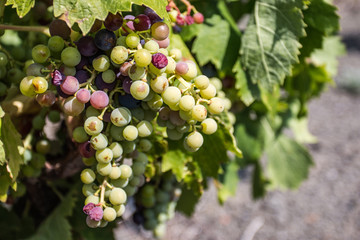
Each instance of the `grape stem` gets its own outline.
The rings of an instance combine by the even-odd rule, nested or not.
[[[19,31],[36,32],[40,32],[50,37],[51,36],[48,27],[38,26],[24,26],[14,25],[0,24],[0,29],[4,29],[11,30]]]
[[[98,117],[98,119],[102,121],[103,119],[103,117],[106,111],[109,107],[110,106],[108,106],[104,108],[101,113]]]
[[[99,205],[103,205],[104,206],[105,204],[105,200],[104,202],[105,196],[105,190],[108,183],[107,181],[107,177],[105,177],[102,184],[100,186],[100,200]]]
[[[199,98],[196,103],[197,104],[204,102],[208,104],[212,103],[211,102],[211,101],[206,99],[200,98]]]
[[[80,83],[80,87],[83,87],[92,83],[93,80],[95,79],[96,75],[95,71],[91,71],[91,75],[92,74],[90,78],[85,82],[81,84]],[[91,88],[91,86],[88,87],[93,91],[95,90]],[[88,70],[87,68],[86,70]]]

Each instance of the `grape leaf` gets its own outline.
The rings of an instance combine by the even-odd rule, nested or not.
[[[12,8],[16,8],[17,13],[20,18],[24,17],[31,9],[35,4],[35,0],[7,0],[6,5],[13,5]]]
[[[313,163],[312,159],[308,151],[301,145],[295,141],[281,134],[266,150],[268,159],[267,170],[269,179],[271,183],[271,187],[275,187],[285,189],[289,188],[292,189],[297,188],[304,179],[306,179],[309,173],[309,168]]]
[[[230,196],[234,196],[235,195],[238,184],[239,179],[238,175],[238,171],[240,168],[236,161],[233,161],[224,167],[224,173],[221,177],[219,184],[216,185],[218,189],[218,199],[221,204],[223,204]]]
[[[238,59],[238,60],[235,64],[233,69],[233,73],[235,73],[235,80],[236,78],[235,87],[237,91],[238,89],[238,95],[246,106],[248,106],[255,101],[256,98],[259,98],[260,93],[258,88],[254,83],[250,82],[242,68],[240,59]]]
[[[217,69],[221,69],[225,57],[230,57],[226,55],[227,50],[227,46],[230,38],[230,26],[228,22],[224,20],[218,15],[214,15],[210,18],[205,21],[210,25],[205,25],[205,24],[201,27],[196,39],[195,40],[192,48],[192,52],[196,54],[198,62],[202,66],[210,62],[214,64]],[[237,54],[237,50],[233,54]]]
[[[35,234],[31,237],[26,240],[46,240],[50,239],[55,240],[72,240],[71,231],[71,227],[68,220],[67,221],[67,217],[71,215],[76,202],[76,198],[74,196],[75,192],[74,187],[62,201],[58,207],[52,212],[40,226]]]
[[[258,83],[265,88],[272,90],[274,85],[283,83],[285,76],[291,74],[291,66],[298,61],[299,48],[300,46],[298,39],[305,34],[301,10],[302,4],[302,0],[260,0],[255,3],[254,11],[251,17],[247,28],[242,38],[242,43],[241,54],[243,66],[249,75],[253,83]]]
[[[163,155],[162,158],[162,172],[165,172],[171,169],[177,180],[179,182],[184,178],[185,174],[185,164],[189,161],[191,160],[191,156],[187,155],[185,152],[178,148],[177,148],[170,150]]]
[[[3,121],[1,129],[1,139],[6,141],[3,141],[6,159],[8,164],[8,170],[10,174],[10,177],[15,181],[18,175],[20,169],[20,165],[23,164],[23,160],[21,156],[24,150],[23,145],[21,138],[21,136],[16,129],[11,120],[9,115],[5,115],[3,119],[2,118]]]
[[[187,216],[191,216],[195,209],[195,207],[200,198],[201,195],[195,194],[195,192],[190,189],[189,189],[184,185],[181,192],[181,195],[178,201],[176,208],[176,210],[183,213]]]
[[[0,201],[2,202],[6,202],[7,198],[8,189],[11,183],[11,180],[7,177],[9,176],[3,175],[1,175],[0,178]]]
[[[145,5],[149,7],[155,11],[161,18],[169,18],[166,10],[167,0],[123,0],[119,1],[115,0],[54,0],[53,4],[54,6],[54,15],[57,17],[64,14],[66,21],[70,27],[77,22],[84,35],[89,32],[96,18],[104,21],[109,12],[113,13],[125,11],[131,11],[132,4],[141,5]]]

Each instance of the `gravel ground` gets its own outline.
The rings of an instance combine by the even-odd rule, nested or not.
[[[173,240],[280,240],[360,240],[360,120],[360,95],[351,94],[340,88],[330,89],[319,98],[310,103],[309,118],[310,131],[318,138],[318,143],[309,147],[315,162],[308,178],[297,191],[281,192],[277,191],[271,192],[263,199],[255,202],[250,198],[250,185],[247,179],[239,183],[237,195],[226,202],[224,206],[219,206],[216,196],[216,191],[213,186],[205,193],[196,209],[195,214],[189,219],[179,214],[169,222],[166,239]],[[342,86],[342,77],[349,77],[349,74],[359,82],[358,73],[360,73],[360,30],[358,26],[360,19],[360,2],[355,0],[337,1],[340,10],[342,29],[341,33],[349,51],[348,55],[340,59],[339,75],[337,79],[338,85]],[[125,222],[116,229],[115,233],[118,239],[131,238],[132,240],[151,239],[147,233],[142,232],[129,222]]]

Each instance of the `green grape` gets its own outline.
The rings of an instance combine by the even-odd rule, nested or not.
[[[120,141],[124,140],[123,135],[122,135],[124,127],[118,127],[114,125],[112,125],[110,129],[110,134],[113,139],[117,141]]]
[[[2,66],[0,66],[0,79],[3,79],[6,75],[7,71],[6,67]]]
[[[126,42],[126,36],[120,36],[117,40],[116,45],[118,46],[122,46],[127,47]]]
[[[98,204],[99,202],[99,197],[94,195],[89,195],[85,200],[85,205],[90,204],[88,203]]]
[[[224,109],[226,110],[230,110],[232,106],[232,104],[231,100],[227,98],[223,98],[224,105]]]
[[[99,116],[101,114],[100,110],[93,108],[95,107],[90,106],[88,108],[87,106],[86,112],[85,114],[86,118],[95,117]]]
[[[164,48],[161,48],[157,51],[160,53],[165,54],[163,55],[168,56],[169,55],[168,50]]]
[[[124,107],[119,107],[121,108],[117,108],[112,111],[111,114],[110,118],[112,123],[116,126],[121,127],[125,126],[130,123],[132,117],[131,113],[129,109]]]
[[[76,116],[80,115],[83,111],[85,107],[85,104],[82,103],[77,100],[76,97],[68,97],[63,104],[63,109],[64,113],[70,116]]]
[[[135,141],[133,140],[137,139],[138,135],[138,130],[135,126],[131,125],[129,125],[125,127],[123,131],[123,138],[124,136],[125,140],[130,141]]]
[[[169,121],[166,122],[166,127],[169,129],[175,129],[175,125]]]
[[[154,186],[150,185],[148,185],[144,186],[141,190],[141,196],[144,198],[148,198],[154,196],[155,192]]]
[[[143,67],[139,67],[135,65],[134,65],[130,67],[128,71],[128,75],[133,81],[140,80],[145,77],[146,73],[146,69]]]
[[[96,191],[96,184],[92,183],[90,184],[84,184],[82,188],[82,191],[83,195],[87,197],[88,196],[93,195]]]
[[[101,221],[97,221],[90,219],[90,216],[87,216],[86,218],[86,222],[87,226],[91,228],[95,228],[100,227]]]
[[[113,142],[109,147],[109,149],[111,149],[113,153],[113,158],[116,159],[122,156],[123,152],[123,149],[121,145],[117,142]]]
[[[216,89],[215,86],[210,83],[206,89],[200,90],[200,93],[201,97],[202,97],[206,99],[210,99],[214,97],[215,97],[216,93]]]
[[[148,66],[151,62],[152,60],[152,56],[148,50],[144,49],[138,49],[134,55],[134,58],[136,65],[140,67],[144,67]]]
[[[174,59],[170,57],[166,58],[168,59],[168,65],[166,66],[165,73],[170,74],[174,74],[175,72],[176,67],[176,63]]]
[[[142,108],[138,107],[138,108],[131,109],[131,113],[134,119],[135,118],[137,120],[143,120],[144,118],[144,110]]]
[[[7,80],[17,85],[20,84],[21,80],[26,76],[23,71],[18,68],[15,67],[15,68],[10,69],[7,73]]]
[[[136,193],[137,189],[138,188],[128,185],[125,187],[124,188],[125,193],[126,191],[127,196],[129,196],[129,197],[134,195]]]
[[[195,131],[191,133],[184,139],[187,146],[188,146],[192,149],[197,149],[201,147],[203,143],[203,135],[202,137],[201,133]]]
[[[140,37],[135,33],[129,33],[131,34],[127,35],[126,40],[126,44],[129,48],[133,48],[132,49],[137,47],[140,43]]]
[[[32,79],[32,85],[33,83],[35,93],[40,94],[45,92],[48,88],[48,83],[46,79],[42,77],[36,77]]]
[[[149,70],[153,73],[158,76],[163,75],[161,74],[165,73],[166,69],[166,67],[159,69],[156,67],[151,63],[149,66]]]
[[[65,43],[63,39],[59,36],[53,36],[49,38],[48,43],[48,48],[51,50],[49,51],[55,52],[59,52],[63,50]]]
[[[186,124],[185,125],[179,126],[176,127],[176,130],[181,133],[185,133],[189,131],[190,129],[190,125]]]
[[[108,145],[108,140],[105,134],[100,133],[96,135],[93,135],[90,140],[91,146],[96,150],[101,150],[107,147]]]
[[[142,100],[146,98],[149,94],[150,90],[149,84],[140,80],[139,80],[132,82],[130,89],[131,94],[134,98],[138,100]]]
[[[197,67],[195,63],[193,61],[189,60],[185,62],[188,64],[189,69],[187,73],[181,76],[186,80],[189,81],[196,77],[197,75]]]
[[[40,44],[33,47],[32,52],[32,56],[33,60],[37,63],[45,63],[50,56],[50,49],[46,46],[42,44]]]
[[[106,176],[110,174],[111,172],[112,167],[110,163],[103,163],[99,162],[96,167],[98,173],[102,176]]]
[[[204,75],[200,75],[198,76],[194,79],[194,83],[197,88],[201,90],[202,90],[206,89],[209,85],[210,82],[208,77]]]
[[[61,53],[61,60],[65,65],[70,67],[74,67],[80,63],[81,59],[81,55],[79,51],[76,48],[72,47],[66,47]]]
[[[111,173],[109,175],[110,178],[113,179],[118,179],[121,175],[121,171],[119,167],[112,167]]]
[[[99,72],[103,72],[109,69],[110,65],[110,61],[107,55],[101,55],[97,57],[92,61],[92,65],[95,70]]]
[[[102,121],[100,120],[96,117],[90,117],[88,118],[87,118],[84,124],[84,128],[87,134],[91,135],[91,136],[99,134],[103,129],[104,126]]]
[[[160,109],[163,105],[163,100],[161,96],[157,94],[155,94],[152,99],[147,102],[147,105],[151,110],[156,111],[160,110]],[[145,115],[144,116],[145,118]]]
[[[114,187],[123,188],[124,188],[128,185],[129,181],[129,179],[128,178],[124,179],[121,178],[121,176],[120,174],[120,178],[116,179],[117,180],[112,180],[111,182]]]
[[[176,129],[171,129],[167,128],[166,131],[167,135],[170,140],[174,140],[175,141],[179,140],[183,137],[183,133],[178,132]]]
[[[119,217],[123,215],[125,211],[125,205],[123,204],[119,204],[121,205],[114,205],[113,208],[114,208],[116,212],[116,216]]]
[[[147,208],[149,209],[144,209],[143,214],[146,219],[152,219],[156,218],[154,210],[150,208],[151,209]]]
[[[117,46],[113,48],[110,55],[111,60],[116,64],[121,64],[125,62],[128,58],[128,49],[126,47],[122,46]]]
[[[8,58],[6,54],[4,52],[0,52],[0,66],[4,67],[5,66],[6,66],[8,62]]]
[[[206,118],[208,119],[203,120],[201,124],[202,128],[202,132],[208,135],[210,135],[216,132],[217,130],[217,124],[215,120],[211,118]]]
[[[138,176],[142,175],[145,171],[145,166],[146,168],[145,164],[144,164],[140,162],[134,162],[132,166],[133,174],[134,176]]]
[[[221,114],[219,113],[223,112],[224,108],[225,108],[223,99],[222,99],[218,97],[215,97],[210,99],[210,102],[208,106],[209,112],[212,114]]]
[[[32,125],[35,130],[42,130],[45,125],[45,119],[40,115],[38,115],[34,117],[32,121]]]
[[[170,105],[174,105],[178,103],[180,101],[181,97],[181,92],[177,87],[171,86],[167,88],[166,88],[164,92],[162,93],[162,97],[165,103],[169,105],[169,107],[171,107]]]
[[[206,119],[207,115],[207,111],[205,107],[206,106],[200,105],[202,104],[198,104],[194,106],[191,112],[192,119],[196,120],[197,121],[204,121],[202,120]]]
[[[84,184],[89,184],[94,182],[96,177],[96,176],[93,170],[92,170],[88,168],[89,169],[85,169],[81,172],[80,176],[81,180]]]
[[[158,52],[159,48],[159,44],[155,41],[154,40],[150,40],[146,42],[144,46],[145,49],[151,52],[156,52],[154,53]]]
[[[85,127],[78,126],[80,127],[75,128],[73,131],[73,138],[75,142],[82,143],[86,141],[88,141],[89,137],[86,132],[84,128]]]
[[[153,229],[153,233],[155,237],[155,238],[160,239],[164,238],[164,237],[166,233],[166,224],[165,224],[161,223],[163,224],[159,224]]]
[[[125,179],[127,179],[131,177],[132,175],[132,168],[128,165],[122,164],[124,165],[120,165],[121,174],[120,178]]]
[[[176,61],[180,61],[182,58],[182,53],[180,49],[175,48],[169,51],[171,52],[169,53],[172,58]]]
[[[36,144],[36,150],[37,152],[45,155],[46,154],[50,152],[50,150],[51,146],[49,141],[45,139],[43,139],[39,141]]]
[[[195,105],[195,101],[194,97],[193,97],[190,95],[186,95],[182,96],[179,102],[179,107],[184,111],[188,111],[192,110]]]
[[[151,196],[149,197],[145,197],[141,198],[141,203],[145,208],[149,208],[154,207],[156,203],[156,199],[155,196]]]
[[[157,202],[161,203],[165,203],[170,201],[170,195],[167,193],[163,191],[157,191],[156,195],[155,195]]]
[[[154,79],[151,79],[150,84],[152,90],[157,93],[161,94],[169,85],[169,84],[168,80],[166,76],[159,76]]]
[[[102,228],[106,227],[108,224],[108,222],[107,221],[103,219],[103,220],[100,221],[100,223],[99,227]]]
[[[62,65],[61,68],[64,75],[69,76],[75,76],[76,72],[76,68],[75,67],[71,67],[64,65]]]
[[[136,144],[135,142],[131,142],[125,141],[122,143],[123,149],[124,154],[128,154],[134,152],[136,148]]]
[[[146,152],[150,151],[153,145],[152,144],[150,140],[146,139],[141,139],[139,142],[138,147],[140,151]]]
[[[12,191],[12,196],[17,197],[15,198],[20,197],[21,197],[25,195],[26,191],[26,186],[20,182],[18,182],[17,185],[16,191]]]
[[[142,121],[137,124],[138,134],[141,137],[145,137],[150,136],[153,131],[153,127],[151,123],[147,121],[144,120]]]
[[[0,83],[0,97],[2,97],[6,95],[7,93],[7,88],[6,84],[5,84],[1,82]]]
[[[104,214],[103,216],[104,220],[110,222],[114,221],[116,217],[116,213],[115,209],[114,209],[110,207],[106,207],[104,210]]]
[[[89,166],[91,166],[96,163],[96,161],[95,157],[92,157],[88,158],[82,158],[82,160],[84,164],[84,165]]]
[[[36,169],[42,169],[44,167],[46,160],[45,156],[41,154],[33,154],[33,157],[30,162],[31,166],[32,166]]]
[[[115,81],[116,77],[115,72],[113,70],[109,69],[107,70],[102,73],[102,78],[105,83],[113,83]]]
[[[105,148],[101,150],[97,150],[96,153],[96,160],[100,163],[109,163],[113,158],[113,154],[112,150],[108,148]]]
[[[48,113],[48,117],[51,122],[55,123],[59,122],[61,118],[60,113],[60,112],[56,110],[52,110]]]
[[[220,91],[222,88],[223,87],[222,82],[219,78],[213,77],[210,79],[210,83],[214,85],[217,91]]]
[[[186,121],[188,121],[192,118],[191,113],[191,111],[188,111],[180,110],[179,113],[180,118]]]
[[[24,78],[23,78],[21,82],[19,87],[22,94],[29,97],[32,97],[36,95],[35,88],[32,82],[35,77],[33,76],[28,76]]]
[[[157,220],[155,219],[148,219],[150,220],[146,220],[144,224],[144,228],[147,230],[154,230],[158,224]]]
[[[109,202],[110,200],[111,204],[116,205],[124,204],[126,202],[127,198],[126,192],[121,188],[113,188],[111,191],[109,198]]]
[[[130,185],[134,187],[138,186],[141,182],[141,178],[138,176],[134,176],[129,182]]]
[[[157,219],[160,223],[164,223],[167,219],[168,220],[167,214],[163,212],[159,213],[159,214],[157,218]],[[166,210],[165,211],[166,213]]]

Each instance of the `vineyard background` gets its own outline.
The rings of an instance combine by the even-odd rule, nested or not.
[[[346,45],[348,54],[340,59],[339,73],[336,79],[337,88],[332,88],[310,104],[309,118],[310,130],[318,139],[318,143],[310,146],[311,153],[314,157],[315,164],[307,181],[305,181],[297,191],[287,192],[269,192],[264,199],[253,202],[250,196],[250,168],[241,173],[242,179],[238,187],[237,195],[229,199],[223,207],[219,206],[216,195],[216,189],[212,186],[204,195],[193,216],[189,219],[179,214],[169,222],[167,235],[165,239],[178,240],[219,240],[223,239],[232,240],[263,240],[285,240],[289,239],[298,240],[306,239],[311,240],[354,240],[360,238],[360,147],[360,29],[358,25],[360,21],[360,2],[356,0],[336,1],[341,18],[341,35]],[[129,221],[124,221],[115,231],[117,240],[130,237],[134,240],[151,239],[150,235],[138,234],[140,230]]]

